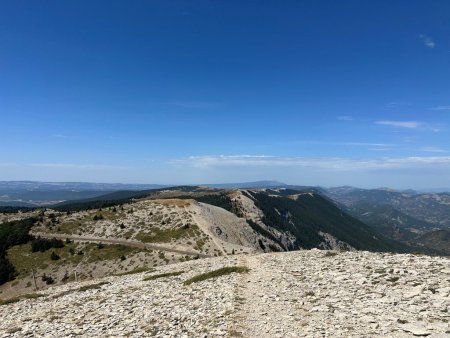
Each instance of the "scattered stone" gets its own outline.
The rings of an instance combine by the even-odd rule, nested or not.
[[[166,265],[154,271],[121,276],[114,276],[88,282],[67,284],[53,287],[41,292],[45,296],[35,299],[27,299],[0,306],[0,337],[92,336],[223,337],[425,337],[450,337],[450,280],[446,272],[450,265],[450,258],[397,254],[373,253],[356,251],[340,253],[332,259],[323,259],[324,251],[316,250],[294,252],[225,256]],[[184,281],[199,274],[229,266],[247,266],[250,272],[243,274],[229,274],[185,286]],[[146,276],[169,274],[177,271],[186,271],[181,274],[145,281]],[[396,275],[397,271],[401,281],[391,282],[383,273]],[[97,288],[88,286],[103,283]]]

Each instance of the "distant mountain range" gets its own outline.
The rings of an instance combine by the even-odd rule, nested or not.
[[[31,207],[59,203],[64,201],[77,200],[92,198],[116,191],[139,191],[169,187],[175,185],[147,184],[98,183],[80,182],[50,182],[28,181],[0,181],[0,206],[26,206]],[[194,186],[205,186],[214,188],[231,189],[250,189],[281,188],[309,190],[321,193],[337,199],[339,201],[343,196],[358,195],[357,193],[370,192],[371,199],[376,198],[375,194],[380,196],[377,200],[383,200],[390,192],[394,197],[398,194],[405,194],[409,196],[418,195],[427,195],[431,194],[412,190],[399,191],[386,188],[374,189],[361,189],[348,186],[333,188],[326,188],[317,186],[290,185],[274,180],[266,180],[262,181],[216,184],[198,184]],[[436,189],[434,193],[450,191],[450,189]]]
[[[407,192],[397,191],[389,189],[361,189],[350,187],[340,187],[336,188],[331,188],[324,191],[327,196],[346,207],[350,213],[371,223],[375,226],[385,224],[386,222],[400,229],[413,230],[413,231],[424,230],[434,228],[445,228],[450,227],[450,193],[427,193]]]
[[[110,193],[120,191],[143,191],[167,187],[172,185],[148,184],[132,184],[110,183],[67,182],[48,182],[26,181],[0,181],[0,206],[32,207],[55,204],[66,201],[87,199],[96,197]],[[285,184],[277,181],[258,181],[254,182],[214,184],[199,184],[199,186],[206,186],[216,188],[262,188],[289,187]]]
[[[275,196],[287,191],[292,195],[295,191],[310,192],[326,198],[334,203],[341,209],[365,224],[369,225],[387,238],[415,245],[425,245],[430,248],[430,243],[435,242],[436,247],[442,248],[450,244],[442,232],[450,230],[450,193],[423,193],[413,190],[406,190],[400,191],[388,188],[364,189],[347,186],[329,188],[291,185],[276,181],[257,181],[253,182],[216,184],[204,184],[205,189],[263,189],[276,191]],[[72,182],[47,182],[15,181],[13,182],[0,182],[0,207],[10,206],[17,207],[29,207],[80,204],[109,200],[114,201],[145,197],[156,190],[168,190],[169,186],[150,184],[120,184]],[[181,190],[190,191],[194,186],[177,187],[177,191]],[[434,235],[429,233],[434,231],[442,231]]]
[[[47,182],[25,181],[0,181],[0,206],[13,206],[32,207],[53,204],[69,200],[77,200],[96,197],[115,191],[128,190],[136,191],[137,190],[154,189],[164,187],[164,185],[148,184],[130,184],[108,183],[65,182]]]

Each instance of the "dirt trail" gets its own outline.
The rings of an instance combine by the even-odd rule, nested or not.
[[[118,244],[133,247],[144,248],[153,250],[157,250],[176,253],[185,255],[189,255],[203,257],[212,257],[198,252],[179,249],[172,247],[160,245],[150,244],[137,241],[118,239],[105,238],[99,237],[81,236],[65,234],[41,233],[33,233],[34,236],[39,236],[45,238],[69,239],[76,241],[93,242],[97,242],[113,244]]]
[[[231,333],[237,336],[250,337],[298,337],[301,331],[301,323],[298,319],[299,311],[296,298],[291,296],[290,279],[295,278],[290,271],[284,271],[283,266],[278,264],[265,255],[248,256],[240,258],[240,265],[247,266],[250,270],[247,274],[243,274],[239,284],[235,290],[236,314],[233,320],[232,329]]]

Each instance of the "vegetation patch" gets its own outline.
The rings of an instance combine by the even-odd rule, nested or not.
[[[10,248],[20,244],[27,243],[31,239],[29,232],[36,221],[34,217],[21,220],[9,222],[0,224],[0,285],[16,278],[17,272],[14,266],[7,257],[7,250]]]
[[[139,267],[141,268],[136,268],[130,271],[125,272],[116,274],[113,275],[115,276],[122,276],[134,274],[145,272],[154,272],[155,270],[156,269],[145,267]]]
[[[92,284],[83,286],[77,289],[76,291],[83,292],[90,290],[98,289],[102,287],[104,285],[109,284],[109,282],[99,282],[101,283]]]
[[[27,244],[17,245],[10,248],[7,253],[7,257],[16,270],[19,277],[29,276],[31,274],[31,270],[45,269],[50,265],[63,265],[69,263],[76,265],[83,259],[82,255],[71,254],[76,251],[77,246],[75,243],[65,244],[65,246],[61,248],[56,248],[51,252],[48,251],[44,252],[32,252],[30,243]],[[54,260],[56,254],[60,259]],[[54,252],[53,259],[52,259],[52,255]]]
[[[64,247],[64,242],[61,240],[55,238],[51,239],[49,239],[37,237],[31,241],[31,251],[34,252],[44,252],[52,248],[60,248]]]
[[[121,259],[122,256],[126,256],[135,252],[139,251],[139,249],[122,245],[117,244],[109,245],[102,245],[101,248],[98,248],[98,245],[90,244],[87,249],[86,255],[88,255],[87,262],[92,262],[108,260],[112,260]]]
[[[168,277],[178,276],[184,273],[184,271],[179,271],[175,272],[172,272],[159,274],[146,277],[142,280],[147,281],[156,280],[156,279]]]
[[[152,228],[151,233],[138,233],[135,238],[143,242],[148,243],[163,243],[170,242],[173,240],[178,240],[182,238],[199,236],[201,233],[197,225],[188,225],[176,227],[166,229]]]
[[[247,223],[253,230],[267,238],[271,239],[273,241],[278,244],[283,248],[284,248],[284,246],[280,239],[270,232],[262,227],[251,219],[247,219],[246,221]],[[274,251],[278,251],[280,250],[276,250]]]
[[[189,279],[184,282],[184,285],[188,285],[208,279],[219,277],[223,275],[227,275],[233,273],[246,273],[250,270],[246,267],[240,266],[236,266],[232,267],[225,267],[212,271],[206,273],[200,274]]]
[[[189,206],[191,203],[192,202],[188,199],[155,199],[151,201],[153,201],[159,204],[167,206],[175,206],[182,207]]]
[[[76,233],[79,228],[81,224],[81,222],[79,221],[66,221],[68,222],[64,222],[58,225],[59,231],[57,232],[68,234]]]
[[[0,300],[0,305],[5,305],[15,303],[22,300],[27,299],[34,299],[42,297],[45,295],[34,293],[31,294],[27,294],[20,296],[4,300]]]
[[[338,253],[334,251],[326,251],[326,252],[323,257],[333,257],[338,255]]]
[[[231,199],[226,193],[222,193],[220,194],[211,194],[200,196],[196,196],[195,199],[199,202],[200,202],[217,206],[231,212],[233,211],[233,204]]]

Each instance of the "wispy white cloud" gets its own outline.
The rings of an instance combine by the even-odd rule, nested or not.
[[[442,153],[448,152],[446,150],[438,147],[429,146],[425,146],[417,149],[418,151],[425,152]]]
[[[204,109],[217,108],[220,104],[215,102],[199,101],[174,101],[172,102],[168,102],[167,104],[171,106],[182,107],[180,108],[200,109]]]
[[[321,158],[295,157],[269,156],[261,155],[207,155],[203,156],[192,156],[173,160],[169,163],[176,165],[190,166],[198,168],[225,167],[229,167],[238,166],[242,167],[249,166],[259,167],[263,166],[268,167],[301,167],[332,171],[378,170],[389,169],[395,169],[416,168],[432,166],[445,166],[450,168],[450,156],[430,157],[400,157],[398,158],[386,157],[375,159],[352,159],[335,157]]]
[[[54,168],[56,169],[61,168],[82,169],[124,169],[128,167],[124,166],[107,165],[99,164],[85,164],[65,163],[31,163],[26,165],[31,167],[48,168]]]
[[[439,106],[431,108],[433,110],[439,110],[437,111],[444,110],[450,110],[450,106]]]
[[[429,36],[425,34],[420,34],[419,37],[425,46],[429,48],[434,48],[436,45],[432,37]]]
[[[353,121],[354,119],[350,116],[339,116],[338,115],[337,120],[344,121]]]
[[[59,138],[66,138],[67,136],[63,134],[55,134],[51,136],[54,136],[52,137]]]
[[[389,151],[393,149],[391,148],[375,147],[371,148],[368,148],[368,150],[373,151]]]
[[[410,102],[398,101],[393,101],[386,104],[386,108],[397,108],[403,106],[410,106],[411,104]]]
[[[392,126],[395,127],[408,128],[412,129],[419,128],[424,126],[424,123],[416,121],[403,121],[385,120],[378,120],[380,121],[375,121],[375,124],[382,125]]]
[[[365,147],[369,146],[370,147],[393,147],[397,146],[394,144],[382,143],[362,142],[332,142],[320,141],[316,141],[300,140],[302,141],[297,141],[294,143],[305,144],[328,145],[337,146],[350,146]]]

